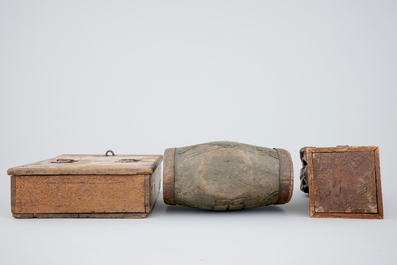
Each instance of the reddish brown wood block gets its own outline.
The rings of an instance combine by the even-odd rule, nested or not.
[[[117,155],[113,156],[97,155],[63,155],[56,158],[9,169],[7,174],[11,175],[11,209],[14,217],[19,218],[136,218],[146,217],[154,205],[160,189],[162,155]]]
[[[301,190],[305,192],[308,187],[310,204],[310,217],[358,218],[383,219],[383,209],[379,159],[379,148],[375,146],[359,147],[340,146],[331,148],[319,148],[309,147],[301,150],[301,157],[303,165],[301,172]]]

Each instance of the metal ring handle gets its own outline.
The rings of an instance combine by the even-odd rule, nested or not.
[[[112,156],[115,156],[114,152],[112,150],[108,150],[107,152],[106,150],[105,156],[108,156],[108,153],[111,153]]]

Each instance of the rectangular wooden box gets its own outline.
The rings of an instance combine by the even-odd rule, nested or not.
[[[310,209],[310,217],[356,218],[373,219],[383,219],[383,210],[380,169],[379,150],[378,146],[337,146],[339,147],[317,148],[313,147],[303,148],[301,151],[301,158],[304,166],[301,172],[301,190],[305,192],[309,191]]]
[[[62,155],[55,158],[9,169],[7,174],[11,175],[11,210],[15,218],[141,218],[146,217],[154,205],[160,189],[162,155]]]

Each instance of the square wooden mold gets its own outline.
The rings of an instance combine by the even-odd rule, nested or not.
[[[329,148],[318,148],[310,147],[306,148],[307,171],[309,191],[310,209],[310,216],[324,218],[353,218],[376,219],[384,219],[383,208],[379,156],[379,148],[375,146],[361,146],[357,147],[343,146]]]
[[[7,174],[11,175],[11,210],[15,218],[145,218],[154,206],[160,188],[162,155],[62,155],[55,158],[9,169]]]

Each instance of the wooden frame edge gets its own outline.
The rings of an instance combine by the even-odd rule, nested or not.
[[[316,212],[315,214],[310,217],[319,218],[339,218],[358,219],[383,219],[383,217],[379,214],[369,214],[349,213],[338,213],[334,212],[326,213],[322,213]]]
[[[11,204],[11,212],[14,213],[15,213],[16,197],[16,177],[17,176],[13,175],[10,177],[11,191],[11,196],[10,200]]]
[[[339,152],[350,152],[369,151],[374,151],[379,148],[377,147],[379,146],[338,146],[336,147],[307,147],[306,151],[308,151],[316,153],[320,153]]]
[[[156,203],[160,191],[160,187],[158,188],[158,192],[153,194],[153,198],[152,195],[152,190],[153,186],[152,179],[154,177],[156,178],[155,181],[159,179],[160,179],[160,186],[161,184],[161,168],[162,170],[161,164],[158,164],[154,170],[153,174],[149,175],[148,176],[148,183],[149,190],[148,188],[149,199],[147,200],[148,208],[149,209],[145,209],[146,214],[147,213],[150,213],[154,207]],[[159,175],[157,177],[157,179],[155,175]],[[156,185],[156,183],[153,184]]]
[[[376,191],[377,203],[378,213],[381,217],[382,220],[384,218],[383,205],[382,193],[381,184],[380,161],[379,147],[378,147],[374,150],[375,167],[375,171]]]
[[[307,148],[306,150],[307,168],[309,187],[309,201],[310,213],[310,217],[314,217],[316,213],[315,211],[314,198],[314,193],[313,176],[314,172],[313,171],[313,159],[312,155],[313,153],[312,149],[314,148]]]
[[[151,174],[148,174],[144,175],[144,182],[143,186],[144,190],[144,207],[145,213],[151,212],[150,211],[150,201],[151,197],[150,186],[150,180]]]
[[[127,213],[15,213],[12,215],[16,218],[20,218],[24,219],[31,218],[122,218],[126,219],[137,218],[143,218],[147,217],[148,213],[144,212],[137,212],[131,213],[125,212]]]

